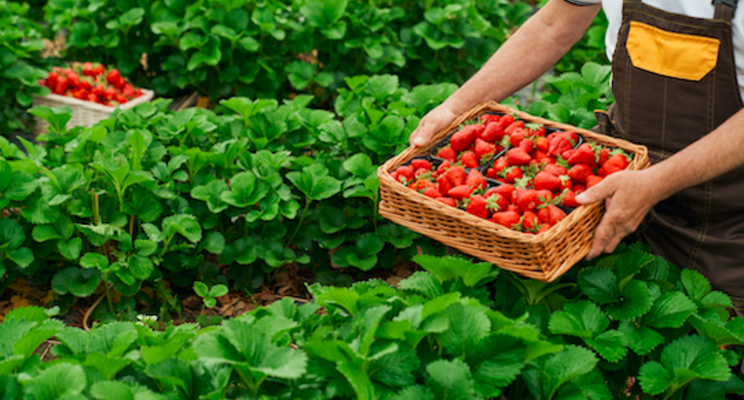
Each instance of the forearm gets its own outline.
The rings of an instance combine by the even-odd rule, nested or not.
[[[584,7],[571,5],[562,0],[552,0],[520,27],[512,37],[507,40],[482,68],[445,102],[445,106],[450,107],[458,115],[478,104],[492,100],[500,101],[538,78],[560,59],[582,36],[601,7],[599,5]]]
[[[654,181],[659,183],[655,189],[658,202],[684,189],[707,181],[732,170],[744,164],[744,110],[740,110],[716,129],[667,159],[660,162],[649,168],[648,173],[655,177]]]

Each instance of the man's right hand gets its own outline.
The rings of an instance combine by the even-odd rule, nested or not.
[[[450,125],[458,116],[449,107],[444,104],[442,104],[425,115],[420,121],[418,126],[410,136],[410,141],[411,145],[418,147],[426,146],[430,141],[433,135]]]

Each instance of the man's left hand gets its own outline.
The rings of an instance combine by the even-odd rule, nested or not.
[[[612,253],[623,238],[636,230],[651,207],[659,201],[659,195],[656,190],[649,169],[638,171],[621,171],[608,176],[599,183],[576,196],[576,201],[581,204],[587,204],[603,200],[605,201],[606,211],[596,230],[592,246],[586,258],[591,259],[596,257],[603,253]]]

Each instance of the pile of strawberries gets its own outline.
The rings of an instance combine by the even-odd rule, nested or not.
[[[410,164],[399,167],[391,174],[393,178],[424,195],[511,229],[529,234],[538,234],[544,232],[566,217],[566,212],[579,206],[574,197],[587,188],[597,184],[605,177],[627,167],[633,158],[621,149],[613,149],[594,143],[585,143],[577,133],[560,131],[548,132],[541,124],[526,124],[522,121],[515,121],[511,115],[492,115],[488,114],[475,123],[464,126],[451,136],[444,147],[435,148],[436,154],[428,159],[414,159]],[[495,161],[492,157],[502,153]]]
[[[85,62],[85,63],[72,63],[69,68],[54,67],[48,74],[46,78],[39,81],[40,85],[50,88],[52,93],[113,107],[123,104],[142,95],[141,89],[135,88],[122,77],[117,69],[113,68],[106,70],[102,64],[98,63]]]

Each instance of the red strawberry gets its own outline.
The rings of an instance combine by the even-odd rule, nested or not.
[[[511,229],[515,225],[519,223],[520,217],[519,213],[512,211],[504,211],[502,212],[497,212],[492,215],[491,221],[493,222]]]
[[[503,196],[507,201],[511,201],[511,200],[516,189],[513,185],[509,184],[502,184],[488,190],[484,195],[484,197],[489,198],[489,197],[497,194]]]
[[[504,130],[512,124],[515,120],[513,116],[509,114],[501,116],[501,117],[498,122],[498,123],[502,129],[503,130]]]
[[[479,195],[475,195],[470,198],[466,210],[469,213],[484,219],[488,218],[489,214],[490,214],[487,208],[487,201],[483,196]]]
[[[496,142],[501,140],[505,134],[503,129],[500,124],[496,123],[490,123],[492,124],[487,124],[486,128],[482,135],[481,134],[481,139],[488,142]]]
[[[610,150],[606,148],[603,148],[599,146],[595,146],[595,162],[600,166],[607,162],[610,157]]]
[[[80,84],[80,79],[77,73],[70,71],[67,73],[68,85],[69,87],[73,88],[77,88]]]
[[[454,150],[450,147],[444,147],[439,150],[439,151],[436,156],[443,159],[452,161],[456,161],[457,157],[457,154],[455,150]]]
[[[543,124],[535,123],[530,123],[525,125],[525,129],[527,132],[528,136],[532,136],[543,137],[545,136],[546,132],[545,128]]]
[[[528,139],[524,139],[519,143],[519,147],[527,153],[531,152],[534,146],[534,142],[532,140]]]
[[[536,139],[535,144],[536,148],[545,152],[548,152],[550,144],[549,140],[545,137],[540,137]]]
[[[523,179],[523,172],[519,167],[513,166],[515,167],[510,167],[502,171],[500,174],[504,179],[508,183],[515,183],[519,179]]]
[[[465,184],[475,189],[480,189],[485,190],[487,183],[486,178],[476,169],[471,170],[466,179]]]
[[[477,159],[481,162],[486,162],[493,157],[497,150],[497,146],[495,144],[479,139],[475,139],[474,151]]]
[[[537,215],[540,222],[544,224],[549,224],[550,222],[550,213],[549,208],[545,207],[537,210]]]
[[[595,163],[595,155],[594,151],[590,145],[586,143],[584,143],[576,149],[567,160],[570,165],[582,164],[586,164],[591,165]]]
[[[116,100],[119,104],[123,104],[129,101],[123,95],[119,94],[117,94],[115,98],[115,102]]]
[[[547,138],[550,140],[549,155],[554,156],[561,154],[567,150],[572,149],[578,139],[578,135],[573,132],[557,132],[552,134]]]
[[[394,171],[390,173],[390,175],[395,181],[399,181],[398,173]]]
[[[575,208],[581,205],[580,204],[576,202],[575,198],[576,194],[573,190],[568,189],[563,192],[563,199],[562,204],[567,207],[574,208]]]
[[[450,146],[454,151],[459,152],[467,149],[471,147],[476,137],[477,132],[482,129],[485,130],[485,126],[480,124],[473,125],[468,125],[464,127],[453,135],[450,139]]]
[[[103,85],[98,84],[98,85],[93,86],[91,90],[91,93],[95,94],[97,97],[101,97],[104,96],[105,92]]]
[[[467,175],[465,171],[462,167],[458,166],[457,167],[453,167],[448,170],[444,175],[450,182],[454,186],[459,186],[464,184],[466,179]]]
[[[451,166],[451,164],[450,160],[445,160],[438,166],[435,172],[437,176],[442,174],[446,172]]]
[[[431,198],[438,198],[442,197],[442,195],[435,187],[431,186],[426,188],[423,192],[424,195]]]
[[[566,150],[560,154],[561,157],[566,160],[570,158],[576,150],[574,149],[568,149],[570,150]]]
[[[112,69],[108,74],[106,78],[106,82],[110,84],[114,85],[118,83],[118,79],[121,77],[119,71],[116,69]]]
[[[509,163],[505,157],[501,157],[495,161],[494,166],[495,167],[493,167],[497,173],[501,172],[505,169],[509,167]]]
[[[574,182],[581,183],[586,183],[586,177],[592,174],[591,168],[585,164],[576,164],[568,171],[568,175]]]
[[[512,123],[504,129],[504,133],[511,135],[517,129],[523,129],[525,125],[525,122],[520,120],[521,121],[516,121]]]
[[[565,175],[569,173],[568,172],[565,168],[560,166],[556,164],[547,164],[544,169],[544,172],[546,172],[555,176],[560,177],[561,175]]]
[[[411,161],[410,166],[415,170],[423,169],[427,171],[431,171],[432,167],[431,163],[427,160],[423,159],[416,159]]]
[[[98,101],[98,97],[95,95],[91,93],[88,93],[86,99],[87,101],[97,103]]]
[[[551,204],[546,207],[548,208],[550,221],[548,222],[551,226],[556,224],[566,217],[566,216],[565,212],[561,209],[554,205]]]
[[[447,193],[449,197],[451,197],[456,200],[460,201],[464,199],[469,198],[473,191],[471,187],[467,185],[460,185],[456,186]]]
[[[477,168],[480,164],[478,159],[473,151],[467,150],[460,155],[460,161],[464,167],[469,168]]]
[[[425,169],[421,168],[416,170],[415,169],[414,176],[416,178],[422,178],[422,177],[426,178],[430,176],[431,174],[431,172]]]
[[[535,210],[539,202],[537,193],[533,190],[518,188],[516,191],[516,204],[522,212],[527,211]]]
[[[430,181],[426,180],[417,180],[413,185],[414,190],[421,191],[425,190],[427,188],[431,187],[435,187],[436,185]]]
[[[500,116],[492,114],[486,114],[480,117],[480,121],[488,128],[488,126],[493,124],[494,122],[498,122],[500,118]]]
[[[64,94],[68,87],[68,79],[64,76],[60,76],[57,80],[54,88],[52,88],[52,92],[60,95]]]
[[[405,180],[411,182],[414,178],[414,173],[413,169],[409,166],[401,166],[396,169],[397,175],[398,173],[399,178],[405,178]]]
[[[545,223],[541,225],[536,233],[536,234],[540,234],[545,232],[551,228],[551,225],[546,223]]]
[[[46,79],[47,81],[47,86],[54,91],[56,87],[57,80],[58,80],[60,76],[58,72],[54,71],[50,71],[52,72],[49,72]]]
[[[439,197],[435,199],[437,200],[452,207],[456,207],[457,204],[455,200],[449,197]]]
[[[440,176],[436,179],[438,187],[438,191],[441,193],[447,193],[454,187],[452,183],[448,180],[446,176]]]
[[[536,190],[544,190],[555,191],[561,188],[561,179],[545,171],[540,171],[535,177],[534,182],[534,186]]]
[[[502,211],[506,210],[509,205],[509,201],[506,198],[499,194],[490,194],[486,193],[483,197],[485,197],[488,205],[488,210],[492,212]]]
[[[519,148],[514,148],[507,151],[507,160],[510,165],[527,165],[533,159],[523,149]]]
[[[553,194],[551,191],[547,190],[536,190],[538,201],[538,207],[543,204],[547,202],[551,202],[553,199]]]
[[[539,221],[537,216],[534,212],[530,211],[527,211],[523,213],[522,224],[525,230],[532,230],[537,226],[539,225]]]
[[[586,189],[585,185],[577,184],[575,184],[573,188],[573,191],[577,194],[579,194],[586,190]]]
[[[526,131],[520,128],[516,128],[509,136],[509,141],[512,147],[518,147],[521,142],[525,139],[526,135]]]
[[[597,175],[601,177],[605,177],[613,173],[621,171],[622,169],[617,166],[617,165],[607,162],[598,169]]]
[[[603,178],[595,175],[589,175],[586,179],[586,188],[590,188],[597,184],[603,180]]]
[[[572,189],[573,185],[572,181],[568,175],[561,175],[559,178],[561,182],[561,185],[560,190],[568,189]]]
[[[626,155],[622,154],[613,154],[607,161],[604,165],[609,164],[615,166],[621,170],[627,168],[628,164],[629,166],[629,161]]]

